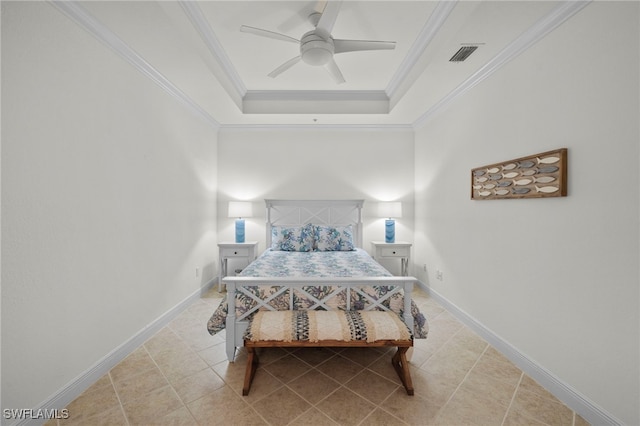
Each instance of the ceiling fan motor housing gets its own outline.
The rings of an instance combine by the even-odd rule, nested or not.
[[[332,58],[335,50],[333,40],[330,36],[326,39],[319,35],[318,35],[315,30],[307,33],[302,37],[300,44],[300,53],[303,61],[309,65],[320,66],[326,65]]]

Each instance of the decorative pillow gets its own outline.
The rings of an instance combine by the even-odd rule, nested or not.
[[[339,227],[325,226],[315,226],[315,250],[320,251],[349,251],[354,250],[353,234],[352,225]]]
[[[305,252],[313,250],[314,228],[312,224],[307,224],[301,227],[272,227],[272,242],[271,249],[278,251],[294,251]]]

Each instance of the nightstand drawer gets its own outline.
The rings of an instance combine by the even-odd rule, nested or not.
[[[249,256],[249,248],[223,248],[221,254],[222,257],[245,257]]]
[[[409,248],[407,247],[403,247],[395,248],[391,247],[387,248],[383,247],[384,248],[380,248],[380,256],[383,257],[408,257],[409,255]]]

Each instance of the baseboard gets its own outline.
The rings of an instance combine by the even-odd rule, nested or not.
[[[41,412],[53,412],[53,410],[62,410],[99,379],[106,374],[116,365],[181,313],[202,295],[216,284],[216,279],[213,279],[145,327],[125,342],[113,350],[90,368],[69,383],[33,410],[34,413]],[[11,424],[15,426],[33,426],[42,424],[48,419],[22,419]]]
[[[543,367],[526,356],[508,342],[504,340],[467,313],[462,310],[424,283],[418,281],[418,286],[462,322],[483,338],[497,350],[509,359],[524,372],[536,381],[561,401],[591,424],[598,425],[622,425],[623,423],[584,396]]]

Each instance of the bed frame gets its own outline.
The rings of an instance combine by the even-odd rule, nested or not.
[[[227,276],[222,279],[227,289],[228,311],[226,321],[226,350],[229,363],[234,361],[236,348],[244,346],[244,335],[249,323],[248,317],[259,309],[276,310],[268,303],[275,298],[287,292],[290,299],[289,306],[293,306],[293,288],[300,292],[304,286],[333,286],[336,290],[322,299],[317,299],[305,292],[305,296],[311,298],[315,304],[309,310],[321,308],[329,310],[328,300],[346,290],[347,300],[347,309],[351,309],[351,290],[367,298],[370,303],[368,310],[377,309],[388,310],[382,303],[397,292],[404,292],[404,320],[410,330],[413,330],[413,318],[411,314],[411,294],[416,278],[412,277],[385,277],[351,278],[339,277],[331,278],[309,277],[255,277]],[[334,226],[352,225],[354,232],[354,242],[357,247],[362,248],[362,212],[363,200],[277,200],[267,199],[266,203],[267,235],[267,250],[271,245],[271,227],[276,226],[301,226],[307,223]],[[256,301],[256,307],[236,318],[235,305],[236,293],[242,293]],[[375,300],[360,290],[360,287],[373,285],[396,287],[382,298]],[[279,286],[281,288],[263,301],[245,288],[249,286]]]

